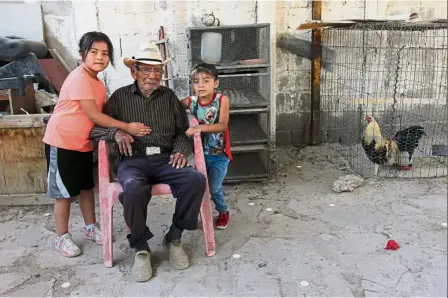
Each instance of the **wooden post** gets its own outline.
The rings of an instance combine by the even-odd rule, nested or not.
[[[318,144],[320,141],[320,107],[321,103],[320,94],[321,72],[321,61],[322,57],[321,38],[321,29],[312,29],[312,59],[311,78],[312,76],[311,85],[311,104],[310,127],[310,133],[309,144],[312,145]],[[312,20],[321,20],[322,0],[313,0],[312,5]]]

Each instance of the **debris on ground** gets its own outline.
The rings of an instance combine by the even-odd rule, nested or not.
[[[306,287],[310,284],[306,281],[301,281],[300,284],[301,286]]]
[[[394,240],[389,240],[386,245],[385,249],[388,250],[398,250],[396,249],[400,248],[399,244]]]
[[[344,176],[340,176],[333,184],[333,191],[338,192],[336,193],[347,192],[351,192],[355,189],[363,185],[365,180],[361,177],[357,175],[353,174],[349,174]]]

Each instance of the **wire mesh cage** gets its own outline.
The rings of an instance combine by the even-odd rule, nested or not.
[[[227,96],[230,103],[230,112],[229,127],[233,158],[224,181],[228,182],[249,181],[262,181],[270,177],[271,122],[272,118],[271,111],[270,34],[270,24],[257,23],[257,24],[214,26],[209,27],[205,26],[188,28],[189,65],[191,69],[198,64],[203,62],[216,65],[219,75],[219,84],[217,91]]]
[[[347,158],[353,170],[365,177],[373,176],[394,177],[438,177],[447,175],[448,127],[447,112],[448,22],[427,23],[379,22],[359,23],[348,29],[327,29],[322,32],[322,47],[332,51],[332,55],[327,57],[324,50],[322,60],[332,67],[322,69],[321,94],[321,142],[338,151]]]
[[[231,100],[230,104],[231,108],[254,108],[265,107],[269,105],[269,78],[267,74],[257,74],[255,75],[240,75],[236,76],[232,75],[223,75],[219,76],[219,85],[217,90],[230,98]]]
[[[227,72],[254,72],[258,69],[268,68],[269,54],[269,38],[269,24],[252,24],[250,25],[214,27],[198,27],[189,29],[190,47],[190,57],[193,66],[203,62],[203,56],[205,52],[221,52],[217,56],[219,60],[215,64],[220,73]],[[217,40],[221,42],[218,46],[216,42],[213,46],[203,41],[206,39],[205,35],[210,33],[218,34],[221,36]]]
[[[219,72],[219,83],[218,91],[229,97],[231,109],[250,108],[261,108],[269,106],[270,87],[269,56],[269,24],[252,24],[250,25],[214,27],[201,27],[189,28],[190,45],[190,60],[192,67],[203,62],[207,62],[204,56],[215,59],[213,63]],[[206,33],[218,34],[219,38],[213,37],[213,43],[204,42],[207,38]],[[220,52],[220,55],[211,55],[203,54],[206,52]]]

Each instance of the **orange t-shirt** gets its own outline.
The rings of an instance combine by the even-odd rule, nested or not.
[[[92,78],[87,72],[82,65],[72,71],[63,83],[58,101],[47,125],[45,134],[43,140],[46,144],[60,148],[83,152],[93,151],[93,147],[89,139],[90,132],[94,125],[82,108],[79,100],[89,100],[93,99],[101,112],[106,102],[106,90],[103,82],[99,79]]]

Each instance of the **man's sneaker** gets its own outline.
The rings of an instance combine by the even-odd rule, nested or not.
[[[70,234],[68,233],[67,233],[60,236],[56,236],[54,244],[57,251],[58,250],[63,256],[71,258],[71,257],[75,257],[81,254],[81,250],[80,249],[73,241]]]
[[[149,252],[145,250],[142,250],[137,252],[135,257],[134,264],[132,269],[132,273],[134,277],[134,279],[138,282],[144,282],[150,279],[152,275],[152,270],[150,258],[150,252]]]
[[[87,228],[87,226],[83,227],[82,231],[84,234],[86,239],[94,241],[99,244],[102,244],[101,235],[101,230],[98,223],[94,223],[96,224],[90,225],[90,228]]]
[[[215,225],[217,229],[224,229],[227,227],[230,217],[229,211],[225,211],[227,212],[220,212],[217,218],[216,219]]]
[[[174,240],[170,242],[167,242],[167,239],[166,234],[163,239],[163,242],[165,246],[169,249],[169,259],[172,266],[179,270],[181,270],[185,269],[189,267],[189,259],[184,250],[182,244],[180,240]]]

